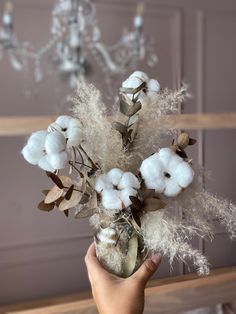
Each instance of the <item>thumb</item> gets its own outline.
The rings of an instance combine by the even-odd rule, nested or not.
[[[161,262],[161,256],[159,255],[153,255],[153,256],[147,259],[141,266],[132,276],[136,280],[140,282],[141,284],[145,286],[147,282],[155,272],[158,268]]]

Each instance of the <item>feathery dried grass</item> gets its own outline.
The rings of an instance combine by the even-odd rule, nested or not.
[[[83,135],[85,140],[83,146],[86,151],[93,161],[98,163],[104,173],[115,167],[123,169],[127,167],[127,158],[122,148],[122,141],[119,133],[112,129],[111,125],[106,116],[106,108],[102,101],[100,92],[91,84],[81,83],[82,84],[78,90],[73,100],[74,101],[74,105],[72,109],[74,116],[78,118],[81,122]]]

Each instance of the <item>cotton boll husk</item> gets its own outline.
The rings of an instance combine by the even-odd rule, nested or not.
[[[120,192],[116,190],[112,189],[106,189],[102,191],[102,204],[105,209],[110,210],[117,210],[122,209],[122,203],[120,197]]]
[[[49,157],[50,156],[46,155],[40,159],[38,163],[38,166],[43,169],[43,170],[52,172],[55,171],[56,168],[53,168],[53,167],[50,162]]]
[[[122,201],[126,207],[130,206],[132,203],[130,199],[130,196],[135,196],[137,195],[137,191],[132,188],[128,187],[120,191],[120,197]]]
[[[136,176],[133,173],[129,172],[125,172],[122,176],[122,177],[118,185],[119,190],[120,189],[123,189],[128,187],[132,187],[136,189],[139,189],[140,187],[140,183]]]
[[[194,172],[190,165],[186,162],[182,162],[182,163],[178,165],[174,172],[174,175],[177,179],[178,177],[178,183],[179,183],[181,187],[185,188],[189,186],[193,180],[194,176]]]
[[[27,144],[30,149],[33,150],[44,150],[45,146],[45,141],[48,134],[48,132],[43,130],[41,131],[33,132],[28,140]]]
[[[26,161],[33,165],[37,165],[39,161],[45,154],[42,150],[37,150],[33,149],[27,145],[26,145],[21,152]]]
[[[64,151],[56,154],[54,154],[47,156],[50,158],[48,158],[50,163],[54,169],[61,169],[65,168],[65,167],[68,162],[68,156],[67,152]]]
[[[116,168],[111,169],[107,174],[107,178],[108,177],[110,181],[114,186],[118,186],[119,183],[121,179],[124,172],[120,169]]]
[[[95,185],[95,190],[99,193],[103,192],[102,191],[102,190],[107,189],[112,189],[113,187],[111,181],[110,181],[108,176],[106,174],[102,174],[104,175],[100,175],[96,180]]]
[[[46,138],[45,145],[45,147],[47,154],[51,155],[52,154],[56,154],[61,152],[64,150],[65,150],[66,145],[66,141],[65,137],[59,132],[55,131],[53,132],[48,134]]]
[[[130,77],[134,77],[138,78],[144,82],[148,82],[149,79],[147,74],[144,72],[140,71],[137,71],[133,72],[130,76]]]

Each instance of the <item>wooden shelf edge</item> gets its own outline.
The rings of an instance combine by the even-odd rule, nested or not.
[[[168,129],[172,128],[176,129],[195,130],[204,130],[227,129],[231,129],[236,128],[236,112],[232,112],[230,113],[216,113],[194,114],[187,114],[169,115],[162,117],[152,125],[150,123],[150,127],[157,129],[158,127],[163,129]],[[46,129],[48,125],[54,121],[56,117],[52,116],[8,116],[4,117],[0,117],[0,136],[19,136],[28,135],[33,132],[39,130]]]
[[[204,277],[199,277],[195,274],[190,274],[157,280],[150,282],[149,286],[146,290],[146,308],[149,313],[153,313],[151,309],[155,309],[155,313],[170,314],[216,304],[225,302],[236,301],[236,267],[227,267],[229,268],[217,269],[212,271],[211,275]],[[87,313],[88,308],[93,313],[97,313],[95,305],[91,297],[91,292],[61,297],[38,301],[34,301],[19,305],[13,305],[0,308],[0,314],[46,314],[75,312],[76,313]]]

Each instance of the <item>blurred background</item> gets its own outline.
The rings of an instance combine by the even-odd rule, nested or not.
[[[101,41],[106,45],[112,45],[120,40],[125,28],[134,30],[133,19],[135,15],[142,16],[143,22],[142,30],[146,37],[151,39],[152,58],[158,57],[158,63],[152,62],[150,68],[147,56],[137,62],[137,69],[147,72],[149,76],[158,79],[162,87],[176,88],[183,79],[189,86],[192,98],[182,105],[182,113],[219,112],[233,112],[236,108],[236,61],[236,2],[232,0],[148,0],[143,2],[144,8],[137,12],[137,0],[96,0],[96,20],[101,32]],[[56,211],[50,213],[39,211],[36,206],[43,196],[39,192],[50,184],[41,170],[26,163],[20,153],[26,141],[27,136],[0,136],[1,153],[0,174],[1,183],[0,196],[0,299],[1,305],[89,290],[89,286],[84,261],[84,256],[89,245],[93,240],[93,232],[87,220],[76,220]],[[0,116],[28,116],[55,115],[67,111],[69,105],[65,100],[67,95],[74,94],[66,79],[61,80],[58,75],[50,75],[54,67],[35,83],[30,71],[17,71],[10,65],[8,52],[4,52],[0,64]],[[211,172],[211,180],[205,184],[208,190],[236,202],[235,180],[236,176],[235,158],[236,130],[230,130],[191,132],[191,135],[199,140],[195,148],[190,148],[193,161],[202,165]],[[50,37],[52,10],[55,0],[18,0],[13,2],[14,8],[14,30],[20,39],[28,40],[38,51]],[[208,256],[213,268],[236,265],[236,244],[230,241],[221,226],[215,220],[216,236],[213,242],[194,239],[193,244]],[[88,53],[93,70],[87,79],[101,89],[108,108],[112,106],[111,92],[117,95],[119,85],[132,69],[132,65],[117,75],[109,75],[99,67],[90,50]],[[158,277],[165,277],[184,274],[190,270],[177,261],[170,270],[168,262],[163,262]],[[49,69],[51,57],[49,53],[42,62],[42,68]],[[0,11],[4,14],[4,1],[0,0]]]

